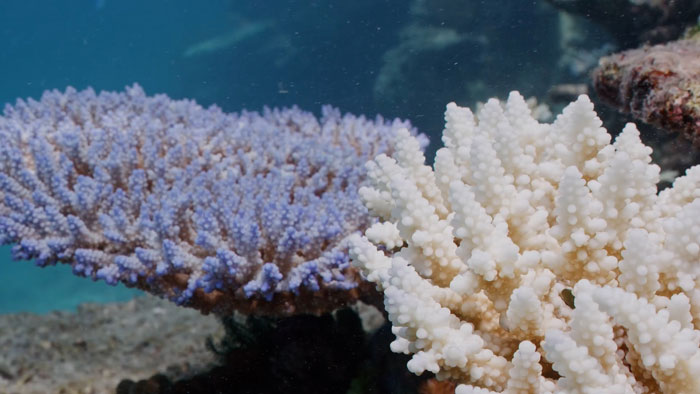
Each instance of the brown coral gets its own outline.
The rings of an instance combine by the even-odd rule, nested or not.
[[[456,385],[455,383],[448,381],[439,381],[433,378],[423,382],[420,386],[418,390],[419,394],[450,394],[454,392]]]
[[[601,59],[599,68],[594,71],[594,87],[601,99],[621,111],[630,114],[640,120],[669,131],[679,132],[692,140],[695,146],[700,146],[700,41],[690,39],[625,51]]]

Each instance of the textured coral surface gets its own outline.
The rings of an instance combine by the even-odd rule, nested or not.
[[[381,155],[368,164],[372,185],[359,190],[367,206],[383,222],[370,226],[364,237],[352,236],[351,256],[367,278],[384,291],[386,309],[396,337],[391,350],[412,355],[406,367],[417,375],[429,371],[459,384],[455,393],[700,393],[700,167],[691,168],[670,187],[657,194],[659,167],[651,163],[651,149],[644,145],[634,124],[628,124],[613,143],[587,96],[581,96],[550,124],[536,122],[521,95],[512,92],[506,104],[491,99],[475,116],[470,110],[450,103],[445,114],[444,147],[437,152],[434,169],[426,166],[417,141],[405,132],[398,138],[394,158]]]
[[[378,153],[391,151],[387,143],[399,129],[411,128],[406,122],[341,115],[339,111],[326,106],[320,119],[296,108],[227,114],[214,107],[205,109],[188,100],[174,101],[163,95],[148,97],[138,85],[119,93],[68,90],[46,92],[39,101],[29,100],[6,106],[0,125],[0,244],[14,243],[13,258],[35,260],[38,265],[70,262],[75,273],[112,283],[122,282],[201,310],[228,313],[233,309],[285,315],[300,312],[318,313],[359,297],[358,276],[348,262],[346,237],[370,224],[370,219],[356,192],[365,179],[364,162]]]
[[[662,45],[648,46],[619,53],[601,59],[599,68],[594,72],[594,86],[601,99],[623,112],[629,113],[636,118],[666,130],[682,133],[693,141],[694,145],[700,146],[700,42],[696,39],[686,39]]]

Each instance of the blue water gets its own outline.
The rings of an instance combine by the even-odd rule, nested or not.
[[[227,27],[225,18],[213,19],[211,15],[224,15],[228,6],[226,1],[189,2],[185,1],[103,1],[87,0],[65,1],[29,1],[0,1],[0,40],[4,49],[0,52],[0,103],[12,102],[19,97],[38,97],[44,89],[65,88],[68,84],[80,89],[91,85],[97,89],[121,90],[126,85],[138,81],[149,93],[162,92],[177,97],[183,97],[186,91],[183,82],[186,73],[181,54],[184,48],[196,41],[196,36],[207,36]],[[10,258],[9,247],[1,247],[0,252],[0,313],[27,311],[43,313],[55,309],[73,309],[82,302],[99,302],[127,300],[140,292],[121,286],[111,286],[72,275],[70,266],[55,266],[42,269],[29,262],[13,262]],[[203,74],[199,80],[202,85],[215,82],[215,75]]]
[[[294,105],[318,113],[322,104],[331,104],[349,112],[411,119],[421,131],[433,136],[432,152],[438,146],[445,103],[455,100],[468,106],[494,95],[504,96],[511,89],[519,89],[527,95],[542,95],[562,75],[551,70],[557,62],[556,12],[537,2],[504,0],[503,5],[489,6],[487,2],[459,2],[459,9],[439,8],[426,18],[402,0],[310,1],[287,0],[247,1],[221,0],[195,1],[188,0],[6,0],[0,1],[0,104],[13,102],[16,98],[39,97],[43,90],[73,86],[79,89],[91,86],[98,90],[119,90],[137,81],[149,94],[164,93],[176,98],[192,98],[204,105],[216,104],[228,111]],[[27,262],[10,262],[8,247],[0,248],[0,313],[74,308],[79,302],[120,300],[132,297],[136,292],[122,287],[112,287],[73,276],[67,266],[40,269]],[[413,23],[441,27],[459,26],[460,43],[445,49],[400,45]],[[393,60],[404,77],[388,92],[376,80]],[[398,64],[406,53],[410,62]]]
[[[9,257],[9,247],[1,247],[0,252],[0,276],[4,284],[0,287],[0,313],[27,312],[44,313],[54,310],[74,310],[77,305],[87,302],[98,302],[125,301],[141,293],[137,290],[129,289],[122,285],[112,286],[82,278],[73,275],[69,265],[60,265],[43,268],[36,267],[33,263],[22,261],[11,261]]]

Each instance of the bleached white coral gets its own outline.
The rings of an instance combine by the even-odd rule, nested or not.
[[[569,105],[552,124],[541,124],[532,117],[524,99],[514,91],[503,106],[496,99],[485,103],[476,116],[468,109],[449,103],[445,116],[444,147],[437,152],[433,171],[425,163],[417,144],[407,133],[400,134],[394,159],[381,155],[368,164],[372,185],[359,190],[366,204],[382,221],[367,230],[367,237],[353,237],[352,260],[385,293],[385,305],[396,337],[391,350],[413,355],[408,367],[413,373],[434,372],[439,379],[450,379],[460,384],[456,393],[647,393],[700,393],[700,168],[692,168],[671,187],[658,194],[659,167],[651,163],[651,150],[641,142],[636,127],[629,123],[613,143],[586,95]]]

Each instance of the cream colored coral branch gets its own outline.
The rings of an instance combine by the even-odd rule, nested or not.
[[[412,136],[401,134],[396,144],[396,159],[380,156],[368,163],[371,185],[360,190],[365,203],[381,221],[351,241],[353,262],[385,293],[385,304],[396,337],[391,350],[413,355],[407,367],[417,375],[427,370],[458,383],[457,393],[700,393],[700,169],[694,168],[661,193],[655,192],[660,173],[634,124],[628,124],[613,143],[586,95],[567,106],[551,125],[536,122],[523,98],[514,91],[505,103],[490,99],[475,116],[470,110],[450,103],[445,114],[444,147],[438,151],[431,171]]]

